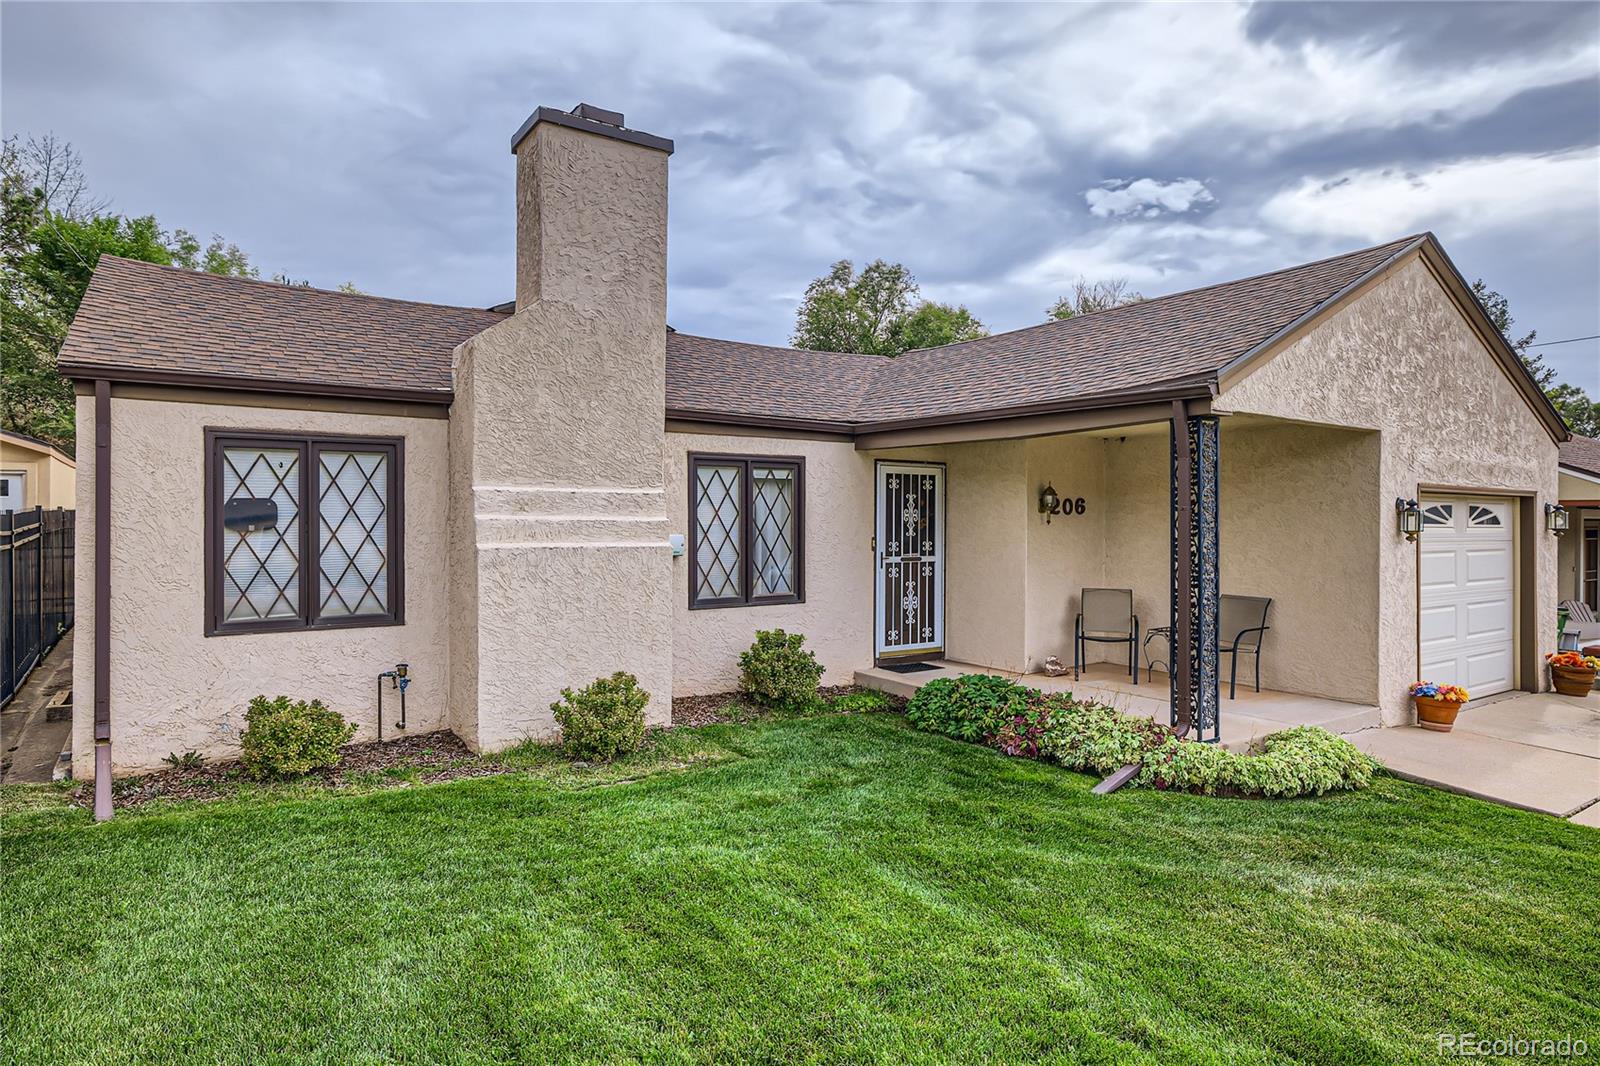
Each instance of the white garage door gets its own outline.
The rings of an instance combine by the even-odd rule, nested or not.
[[[1423,528],[1421,537],[1419,630],[1422,680],[1463,685],[1474,699],[1513,688],[1513,505],[1510,501],[1453,497],[1423,498]]]

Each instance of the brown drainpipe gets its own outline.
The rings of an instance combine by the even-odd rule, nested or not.
[[[94,432],[95,446],[94,469],[95,508],[94,531],[94,734],[95,752],[94,817],[97,822],[112,818],[111,742],[109,692],[110,678],[111,492],[111,398],[109,381],[100,378],[94,382]]]

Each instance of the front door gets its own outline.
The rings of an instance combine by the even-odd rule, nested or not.
[[[879,659],[934,658],[942,654],[944,637],[944,468],[942,464],[894,463],[877,463],[876,514],[875,652]]]

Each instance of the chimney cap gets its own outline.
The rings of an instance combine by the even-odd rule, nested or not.
[[[638,145],[671,154],[674,150],[673,140],[640,131],[628,129],[622,125],[624,116],[621,112],[611,111],[581,102],[571,112],[549,107],[538,107],[519,128],[511,140],[511,151],[515,155],[518,147],[540,122],[546,122]]]

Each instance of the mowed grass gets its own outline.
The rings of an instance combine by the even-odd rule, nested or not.
[[[1600,1038],[1600,832],[1383,778],[1366,793],[1290,802],[1223,800],[1132,790],[1095,798],[1091,778],[913,731],[896,715],[861,715],[718,726],[682,735],[726,758],[637,778],[612,773],[595,783],[517,775],[365,794],[246,799],[144,811],[95,827],[81,810],[23,810],[6,818],[0,974],[6,1062],[1001,1061],[1327,1063],[1437,1062],[1437,1033]]]

